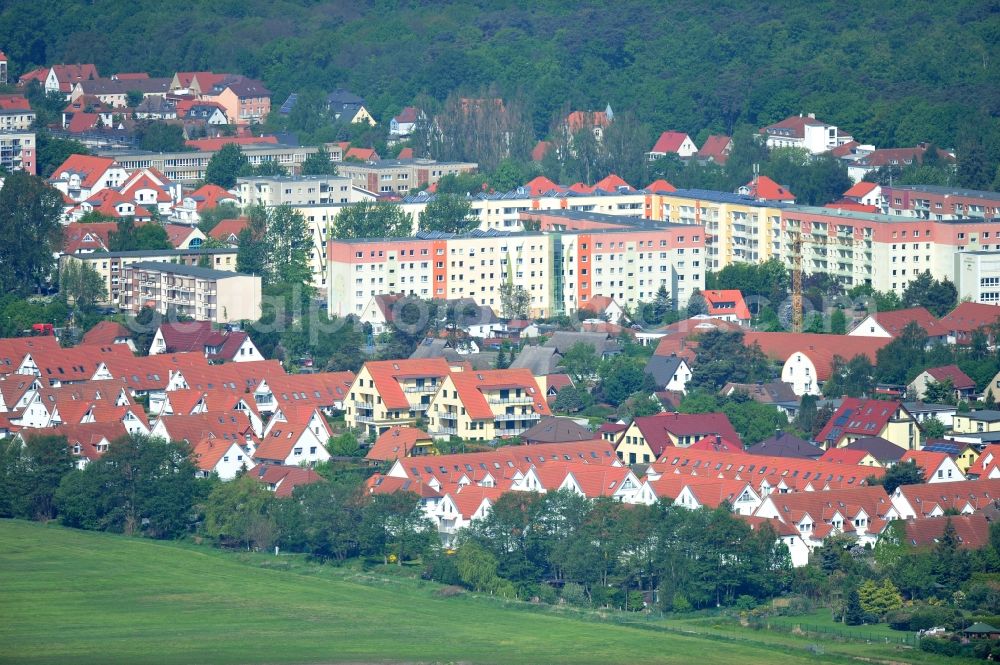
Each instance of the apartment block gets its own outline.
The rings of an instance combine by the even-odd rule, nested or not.
[[[958,294],[959,301],[968,300],[972,302],[996,305],[1000,305],[1000,251],[965,251],[955,253],[954,281]]]
[[[22,95],[0,94],[0,131],[19,131],[24,132],[31,129],[36,117],[27,99]]]
[[[186,152],[161,153],[148,151],[111,149],[97,151],[100,156],[113,157],[119,165],[129,171],[145,168],[154,168],[174,182],[193,185],[204,180],[206,166],[216,150],[198,150]],[[319,151],[316,146],[290,146],[273,143],[241,143],[240,148],[250,164],[256,166],[269,161],[275,162],[294,173],[301,172],[301,165],[309,155]]]
[[[354,192],[351,179],[337,176],[258,176],[237,178],[236,191],[241,208],[252,205],[274,206],[283,205],[312,205],[345,204],[355,202],[361,198]]]
[[[134,264],[148,262],[168,263],[173,265],[210,267],[218,271],[236,272],[237,248],[199,248],[182,250],[148,250],[113,252],[88,252],[63,256],[60,261],[76,261],[86,265],[97,272],[104,281],[108,295],[108,302],[118,305],[122,305],[122,298],[125,292],[125,271]]]
[[[1000,193],[996,192],[927,185],[912,185],[908,186],[882,186],[882,212],[888,215],[940,221],[954,220],[975,221],[991,221],[1000,219]]]
[[[17,130],[8,131],[0,130],[0,167],[9,171],[21,170],[34,175],[36,171],[36,140],[35,133]]]
[[[351,179],[354,185],[368,191],[383,194],[396,194],[401,196],[420,186],[436,184],[443,176],[474,172],[478,167],[477,163],[454,162],[439,162],[428,159],[402,159],[400,160],[382,160],[371,162],[357,162],[347,161],[338,163],[338,171],[341,176]]]
[[[528,369],[505,369],[507,370],[453,372],[444,378],[440,387],[430,400],[427,416],[429,434],[437,438],[459,437],[467,439],[493,440],[499,438],[518,436],[536,424],[542,416],[550,414],[543,391]]]
[[[346,425],[377,436],[393,426],[411,426],[430,409],[430,402],[452,370],[443,358],[428,359],[408,359],[366,362],[349,388],[348,398],[345,402],[345,417]]]
[[[549,211],[529,215],[541,223],[541,230],[528,233],[477,230],[464,235],[422,232],[408,238],[330,240],[328,248],[328,304],[331,314],[360,314],[372,296],[399,293],[425,298],[469,298],[502,314],[500,286],[508,280],[524,288],[528,293],[530,314],[537,317],[584,308],[594,296],[606,296],[623,305],[652,300],[660,286],[665,286],[679,305],[683,307],[694,290],[704,288],[704,232],[702,227],[652,222],[643,219],[567,211]]]
[[[222,324],[246,320],[258,320],[261,310],[261,276],[177,264],[148,261],[131,264],[124,269],[121,308],[136,315],[143,307],[150,307],[163,315],[172,310],[178,314]]]
[[[755,263],[765,261],[774,256],[775,250],[769,239],[774,229],[780,227],[783,205],[757,201],[751,198],[731,193],[692,189],[682,190],[671,192],[660,192],[653,196],[650,207],[652,218],[682,225],[704,225],[706,235],[706,264],[710,270],[719,270],[735,262],[746,262]]]

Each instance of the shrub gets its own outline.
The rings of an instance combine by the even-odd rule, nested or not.
[[[693,606],[683,594],[676,592],[672,599],[672,609],[674,612],[683,613],[689,612],[693,610]]]
[[[572,582],[568,582],[564,584],[561,594],[562,599],[567,603],[575,605],[585,605],[589,604],[586,592],[582,585]]]
[[[753,609],[757,604],[757,599],[750,595],[744,594],[736,598],[735,607],[742,611],[748,611]]]

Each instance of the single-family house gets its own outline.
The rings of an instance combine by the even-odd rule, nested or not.
[[[852,398],[845,398],[838,409],[816,437],[818,444],[824,448],[843,447],[860,438],[876,436],[883,438],[906,450],[920,450],[922,443],[922,434],[918,425],[913,417],[899,401]]]
[[[647,154],[648,161],[654,161],[669,154],[675,154],[682,158],[687,158],[693,156],[698,152],[698,148],[686,133],[674,131],[664,131],[659,137],[652,148]]]
[[[625,431],[620,434],[616,441],[616,452],[620,460],[628,464],[649,463],[659,458],[667,447],[687,447],[709,435],[718,435],[727,440],[737,442],[742,446],[742,441],[724,413],[683,414],[675,412],[635,418]]]
[[[928,389],[931,384],[946,385],[950,385],[950,393],[948,397],[957,401],[970,400],[975,399],[976,389],[975,381],[962,371],[957,365],[952,364],[944,366],[929,368],[920,373],[908,385],[908,391],[919,400],[927,398]]]

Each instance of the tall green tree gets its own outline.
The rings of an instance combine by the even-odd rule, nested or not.
[[[252,206],[247,212],[248,225],[240,234],[237,256],[237,271],[260,275],[265,286],[282,285],[308,285],[312,279],[309,258],[312,241],[307,223],[301,213],[287,205],[268,207]]]
[[[58,191],[49,187],[42,179],[19,170],[7,176],[0,194],[0,234],[5,240],[0,250],[0,291],[7,293],[28,294],[42,285],[51,275],[55,262],[54,255],[61,246],[62,228],[60,221],[62,213],[62,198]]]
[[[397,204],[385,201],[370,201],[366,200],[346,206],[337,213],[332,226],[332,237],[336,239],[405,237],[411,235],[413,225],[410,216]]]
[[[576,384],[583,384],[595,377],[601,360],[597,354],[593,345],[585,342],[576,342],[568,348],[559,362],[560,366],[564,368]]]
[[[231,189],[235,186],[238,177],[247,175],[251,172],[251,168],[239,145],[234,143],[227,143],[211,157],[206,167],[205,176],[205,183],[217,185],[225,189]]]
[[[108,297],[105,281],[97,271],[87,263],[74,260],[66,260],[60,272],[60,292],[71,302],[80,307],[87,308],[98,302],[104,301]]]
[[[217,483],[205,500],[202,530],[207,536],[226,546],[238,546],[246,549],[257,548],[269,548],[277,528],[270,511],[275,498],[260,482],[249,475],[243,475],[231,481]]]
[[[302,164],[301,171],[302,175],[328,175],[332,176],[337,175],[337,169],[336,165],[331,159],[329,154],[323,146],[318,151],[307,156]]]
[[[479,220],[472,211],[471,203],[465,198],[459,195],[451,194],[437,194],[426,206],[419,216],[421,230],[447,232],[461,234],[478,227]]]

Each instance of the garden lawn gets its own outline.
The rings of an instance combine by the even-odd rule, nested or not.
[[[246,559],[205,547],[159,542],[0,519],[0,663],[328,663],[460,661],[470,663],[626,663],[640,653],[644,663],[767,663],[777,665],[816,662],[805,650],[661,632],[505,607],[495,600],[466,594],[446,598],[438,595],[439,585],[408,580],[382,582],[380,586],[352,582],[343,572],[317,566],[309,573],[261,568],[264,557]]]

